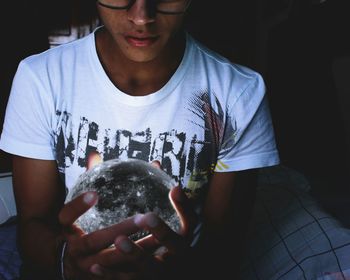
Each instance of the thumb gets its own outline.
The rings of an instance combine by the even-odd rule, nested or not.
[[[191,234],[198,220],[197,215],[193,206],[190,199],[187,197],[185,193],[180,186],[175,186],[177,187],[172,188],[169,193],[169,197],[172,204],[180,218],[181,224],[181,232],[179,232],[183,235],[187,235]]]
[[[87,166],[86,170],[90,170],[92,168],[96,165],[102,162],[103,161],[101,155],[97,152],[91,152],[88,157],[87,164]]]

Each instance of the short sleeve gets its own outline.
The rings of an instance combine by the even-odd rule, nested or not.
[[[226,126],[215,170],[217,172],[237,171],[241,170],[271,166],[279,164],[279,156],[276,146],[273,127],[266,94],[266,87],[261,75],[257,74],[248,82],[248,84],[242,91],[238,97],[229,107],[227,119],[228,124]]]
[[[54,107],[49,100],[47,95],[43,94],[45,91],[42,83],[40,83],[37,77],[23,60],[19,65],[14,78],[9,99],[6,110],[4,125],[0,140],[0,148],[6,152],[17,155],[32,158],[50,160],[54,160],[52,129],[52,115],[54,115]]]

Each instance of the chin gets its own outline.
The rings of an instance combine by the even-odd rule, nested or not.
[[[128,54],[127,57],[129,60],[140,63],[145,62],[149,62],[157,58],[157,54],[153,53],[149,53],[137,52],[139,53]]]

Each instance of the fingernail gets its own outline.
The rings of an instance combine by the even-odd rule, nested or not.
[[[155,160],[151,162],[152,165],[157,168],[161,168],[161,164],[160,161],[156,160]]]
[[[100,265],[98,264],[93,264],[90,269],[90,272],[94,274],[95,275],[99,276],[103,276],[104,274],[102,269]]]
[[[126,253],[130,253],[132,250],[132,245],[130,241],[128,240],[122,240],[118,245],[121,250]]]
[[[136,214],[134,218],[134,223],[138,226],[140,227],[142,222],[142,218],[144,217],[144,214]]]
[[[94,200],[95,196],[93,193],[89,192],[85,194],[83,198],[83,201],[87,204],[89,204]]]
[[[146,223],[149,227],[153,228],[157,226],[158,226],[159,222],[159,220],[157,216],[153,214],[151,214],[147,216],[146,219]]]

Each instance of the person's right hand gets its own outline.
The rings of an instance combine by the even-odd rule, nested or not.
[[[128,260],[119,249],[129,249],[123,246],[122,240],[118,240],[118,247],[110,246],[115,244],[117,236],[128,236],[140,230],[134,221],[134,217],[131,217],[115,225],[87,234],[86,234],[77,226],[74,223],[79,217],[96,203],[98,199],[96,192],[86,192],[64,205],[59,215],[59,220],[63,228],[63,235],[67,241],[67,245],[64,258],[64,272],[66,279],[112,279],[111,273],[106,277],[98,277],[98,272],[95,264],[100,263],[108,264],[117,268]],[[133,254],[130,258],[137,258],[140,262],[142,259],[141,252],[137,255]],[[117,269],[114,274],[113,279],[122,279],[116,275],[119,273]]]

